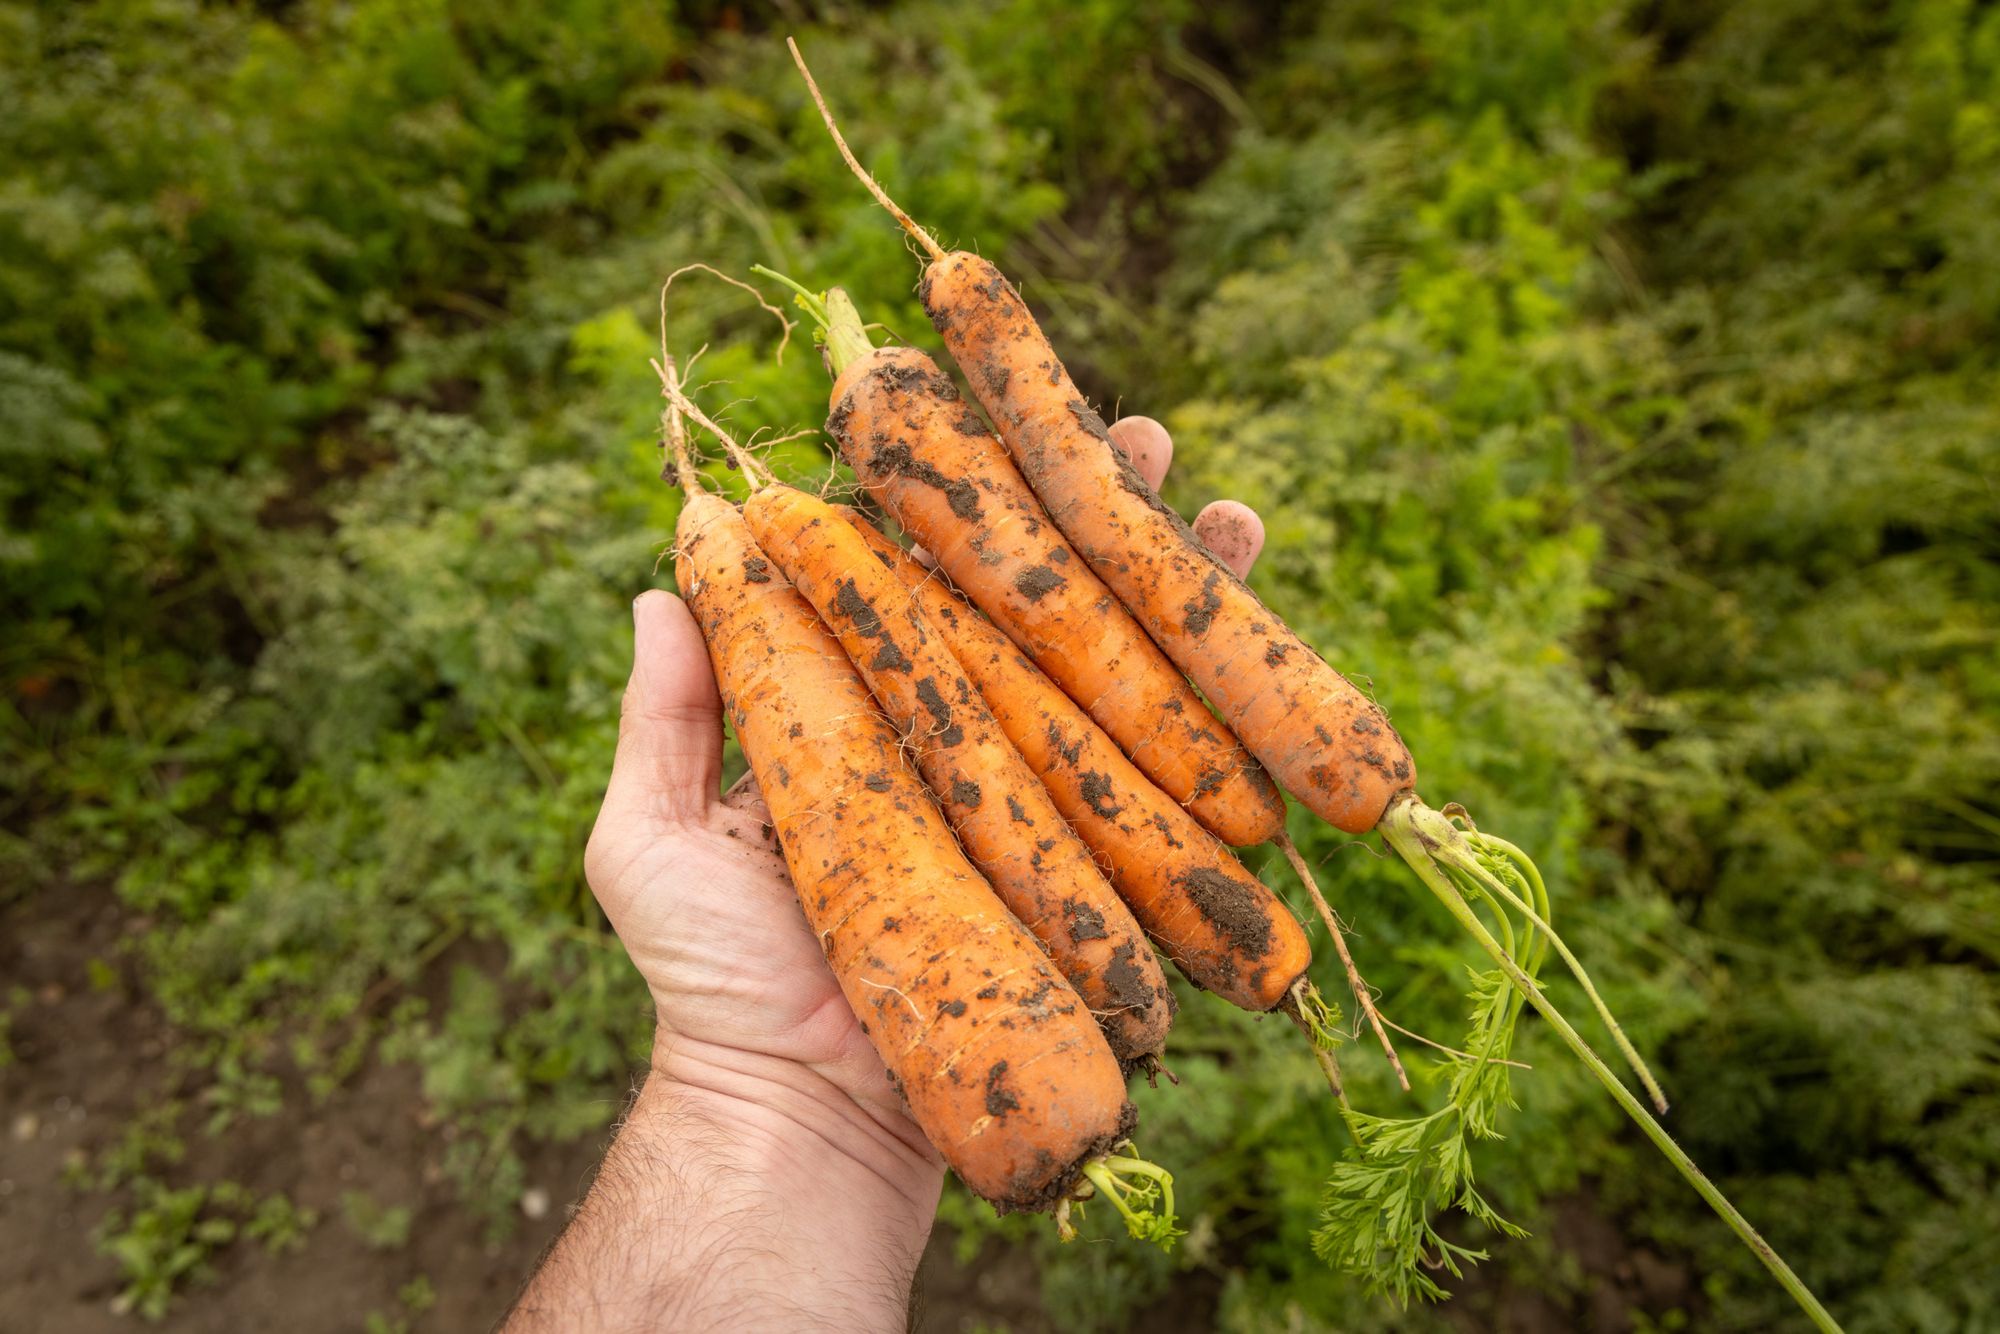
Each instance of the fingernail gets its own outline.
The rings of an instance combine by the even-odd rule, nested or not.
[[[644,656],[646,642],[652,637],[652,627],[657,619],[648,608],[648,600],[657,594],[658,590],[646,590],[632,601],[635,658]]]

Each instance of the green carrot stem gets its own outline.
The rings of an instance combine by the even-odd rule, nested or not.
[[[834,287],[825,294],[825,305],[829,318],[825,333],[828,364],[831,373],[837,378],[847,366],[871,350],[872,344],[856,306],[843,288]]]
[[[1091,1163],[1084,1170],[1086,1176],[1098,1187],[1098,1194],[1112,1204],[1125,1218],[1129,1231],[1135,1236],[1143,1234],[1144,1224],[1140,1217],[1124,1201],[1119,1183],[1105,1163]]]
[[[799,303],[820,331],[826,351],[831,372],[836,377],[850,364],[871,349],[872,343],[856,306],[844,290],[836,287],[822,293],[813,292],[789,276],[760,264],[751,266],[752,272],[779,282],[796,294]]]
[[[1122,1216],[1131,1237],[1152,1241],[1169,1251],[1175,1239],[1185,1234],[1176,1225],[1171,1173],[1146,1160],[1130,1155],[1113,1154],[1085,1165],[1083,1175]],[[1059,1235],[1067,1239],[1075,1234],[1071,1228],[1066,1236],[1059,1220]],[[1125,1177],[1141,1177],[1139,1184],[1126,1181]],[[1118,1147],[1131,1149],[1129,1142]],[[1153,1208],[1155,1197],[1160,1207]]]
[[[1580,961],[1541,915],[1498,877],[1484,876],[1487,885],[1526,918],[1537,926],[1562,959],[1586,994],[1600,1018],[1610,1032],[1617,1047],[1641,1082],[1656,1109],[1664,1114],[1668,1104],[1660,1085],[1599,994]],[[1502,840],[1489,840],[1510,851],[1510,855],[1526,856]]]
[[[1141,1176],[1156,1183],[1161,1197],[1160,1212],[1171,1221],[1175,1216],[1173,1180],[1170,1172],[1146,1160],[1124,1155],[1112,1155],[1104,1160],[1103,1165],[1114,1177],[1114,1181],[1121,1190],[1128,1193],[1135,1193],[1135,1188],[1118,1179],[1114,1174],[1123,1173]]]
[[[1393,804],[1378,826],[1390,843],[1460,923],[1642,1131],[1765,1266],[1820,1330],[1839,1334],[1840,1326],[1805,1284],[1572,1027],[1486,927],[1431,856],[1440,840],[1420,825],[1424,815],[1444,820],[1412,797]]]
[[[817,327],[824,331],[829,322],[827,309],[822,294],[813,292],[788,276],[761,264],[751,266],[751,272],[777,281],[795,293],[801,306],[813,320]]]

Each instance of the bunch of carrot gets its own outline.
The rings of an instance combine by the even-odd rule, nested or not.
[[[1198,539],[1115,447],[1017,292],[988,260],[944,249],[890,200],[849,151],[801,58],[798,65],[848,165],[930,257],[920,296],[986,416],[926,354],[875,345],[846,295],[792,287],[819,327],[832,382],[827,431],[869,495],[936,563],[924,566],[861,515],[780,483],[695,405],[666,361],[668,441],[690,494],[677,533],[677,580],[700,620],[730,718],[768,804],[807,919],[918,1121],[966,1185],[1001,1208],[1067,1211],[1082,1198],[1108,1197],[1136,1235],[1172,1240],[1171,1176],[1130,1151],[1134,1114],[1122,1082],[1133,1070],[1157,1071],[1174,1010],[1153,946],[1194,985],[1254,1012],[1281,1011],[1302,1027],[1338,1091],[1333,1012],[1308,980],[1309,944],[1301,924],[1230,848],[1274,841],[1303,879],[1327,925],[1361,1009],[1394,1063],[1394,1050],[1325,901],[1284,831],[1284,788],[1317,816],[1351,835],[1378,829],[1495,963],[1477,1044],[1459,1057],[1469,1088],[1503,1065],[1514,1019],[1531,1005],[1825,1328],[1832,1319],[1556,1009],[1535,974],[1550,948],[1567,964],[1656,1107],[1666,1109],[1659,1088],[1557,933],[1541,876],[1520,849],[1418,799],[1414,760],[1380,708],[1307,645]],[[679,422],[683,414],[714,435],[754,485],[741,510],[702,490]],[[1364,1152],[1394,1150],[1388,1121],[1348,1114]],[[1381,1231],[1363,1217],[1347,1249],[1368,1261]],[[1429,1153],[1435,1130],[1411,1138]]]

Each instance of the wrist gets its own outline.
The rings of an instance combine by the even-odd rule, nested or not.
[[[935,1214],[942,1170],[933,1152],[796,1062],[661,1034],[652,1068],[577,1215],[517,1307],[509,1328],[774,1329],[884,1330],[905,1327],[912,1282]]]
[[[866,1218],[871,1229],[919,1254],[927,1238],[941,1186],[942,1163],[908,1118],[859,1101],[823,1073],[800,1062],[681,1036],[662,1029],[656,1039],[650,1075],[637,1098],[626,1126],[655,1125],[668,1132],[675,1123],[704,1134],[714,1172],[734,1183],[768,1193],[775,1213],[795,1212],[780,1206],[791,1200],[817,1204]],[[815,1183],[839,1179],[847,1193],[825,1201],[827,1189]]]
[[[880,1330],[904,1327],[915,1273],[934,1220],[942,1177],[942,1166],[920,1136],[915,1143],[815,1072],[791,1061],[661,1033],[651,1069],[620,1138],[636,1135],[647,1159],[672,1163],[680,1176],[681,1211],[672,1226],[690,1248],[698,1247],[701,1299],[687,1304],[678,1327],[701,1328],[708,1317],[716,1327]]]

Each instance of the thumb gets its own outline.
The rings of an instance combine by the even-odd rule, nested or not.
[[[721,704],[701,634],[687,606],[678,597],[653,589],[634,601],[634,666],[622,700],[619,738],[610,782],[599,820],[600,827],[612,819],[675,823],[699,819],[717,798],[721,771],[722,733]]]

